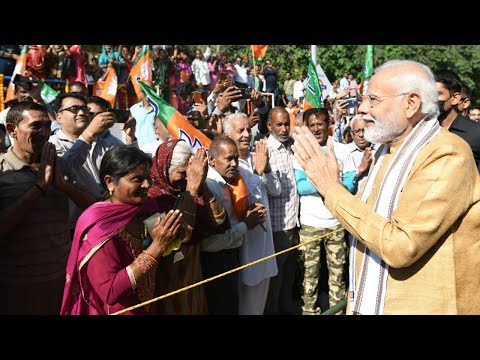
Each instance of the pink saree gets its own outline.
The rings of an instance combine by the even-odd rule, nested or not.
[[[157,211],[157,205],[155,200],[148,198],[142,205],[116,204],[101,202],[94,204],[84,211],[78,220],[66,270],[66,280],[60,315],[78,315],[105,314],[114,312],[138,303],[139,298],[135,294],[126,273],[126,268],[136,257],[123,241],[115,241],[116,237],[121,236],[120,231],[137,215],[143,214],[149,215]],[[129,314],[144,314],[147,310],[139,308],[129,312]],[[85,269],[95,261],[95,268]],[[99,284],[97,287],[91,284]]]

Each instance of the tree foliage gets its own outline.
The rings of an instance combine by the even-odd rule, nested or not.
[[[480,46],[476,45],[375,45],[373,64],[377,66],[389,60],[397,59],[402,60],[413,60],[421,62],[429,66],[433,71],[441,69],[450,69],[457,73],[461,79],[471,90],[474,102],[480,103],[480,90],[477,86],[480,82]],[[353,72],[355,78],[360,80],[364,65],[367,45],[317,45],[317,61],[322,67],[325,73],[332,83],[334,79],[341,78],[345,71]],[[280,79],[284,78],[285,72],[290,71],[295,79],[302,72],[306,72],[310,55],[310,45],[269,45],[265,58],[271,59],[274,65],[280,69]],[[221,49],[233,57],[237,54],[249,53],[250,64],[252,57],[249,45],[221,45]]]

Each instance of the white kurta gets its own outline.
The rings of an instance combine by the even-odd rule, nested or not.
[[[259,176],[255,174],[251,154],[246,161],[239,158],[239,170],[243,178],[250,193],[249,198],[249,203],[259,202],[269,208],[267,191],[271,196],[278,196],[281,192],[281,184],[277,175],[272,172]],[[275,253],[273,242],[272,230],[270,218],[268,215],[264,224],[267,231],[265,232],[261,226],[257,226],[252,229],[247,231],[246,237],[240,249],[240,263],[243,265]],[[240,280],[245,284],[249,286],[253,286],[258,284],[265,279],[276,276],[278,272],[276,258],[272,258],[246,268],[240,271]]]

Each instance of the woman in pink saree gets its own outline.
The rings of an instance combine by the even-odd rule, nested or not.
[[[147,232],[142,221],[158,210],[157,202],[147,196],[151,183],[150,173],[151,161],[147,155],[137,148],[129,146],[118,146],[106,152],[100,166],[100,176],[102,184],[110,194],[105,201],[93,204],[83,212],[78,221],[68,262],[65,288],[61,310],[61,315],[104,315],[113,313],[151,299],[154,295],[156,270],[159,260],[177,236],[182,215],[179,211],[169,211],[164,218],[158,218],[153,228],[153,235],[149,245],[144,249]],[[123,314],[153,314],[155,307],[148,305],[127,311]]]

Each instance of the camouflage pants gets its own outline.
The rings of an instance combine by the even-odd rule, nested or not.
[[[344,272],[345,264],[348,258],[347,253],[348,249],[347,244],[344,238],[344,231],[342,230],[323,238],[318,241],[313,241],[306,245],[299,247],[300,253],[300,264],[304,267],[303,290],[302,300],[304,304],[302,308],[303,315],[312,314],[320,314],[321,310],[316,304],[318,299],[318,289],[320,281],[320,271],[321,263],[320,259],[321,249],[321,241],[324,241],[326,253],[326,259],[328,270],[329,304],[331,307],[344,298],[346,293],[346,286],[344,278]],[[302,225],[300,232],[300,243],[304,243],[319,238],[324,235],[342,227],[343,226],[339,225],[329,228],[318,228],[305,225]]]

